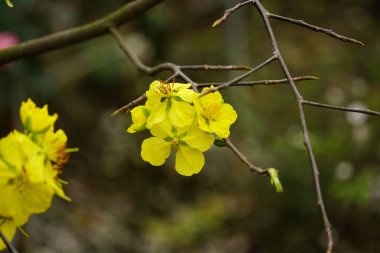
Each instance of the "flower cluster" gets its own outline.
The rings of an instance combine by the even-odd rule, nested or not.
[[[57,114],[49,115],[47,105],[42,108],[38,108],[33,101],[29,99],[21,104],[20,115],[22,123],[24,127],[24,132],[22,133],[15,130],[0,140],[0,229],[9,241],[14,235],[16,230],[26,223],[31,215],[44,212],[50,207],[52,198],[55,195],[70,201],[63,191],[62,185],[66,183],[57,177],[61,174],[62,166],[66,164],[69,158],[69,153],[75,149],[67,149],[67,136],[63,130],[54,131],[54,124],[58,117]],[[5,247],[4,243],[0,240],[0,250]]]
[[[230,135],[229,127],[237,120],[237,114],[230,104],[225,103],[220,93],[216,91],[203,96],[191,89],[191,84],[175,83],[164,83],[161,81],[153,81],[150,85],[150,89],[146,92],[147,100],[145,105],[135,107],[131,112],[133,124],[126,131],[133,133],[149,129],[153,136],[143,141],[141,153],[142,159],[155,166],[159,166],[165,163],[166,159],[170,156],[172,149],[176,151],[175,169],[180,175],[189,176],[199,173],[203,166],[205,161],[203,153],[209,149],[214,142],[215,137],[226,138]],[[203,92],[210,88],[204,88]]]

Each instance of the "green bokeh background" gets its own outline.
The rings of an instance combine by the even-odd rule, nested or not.
[[[267,178],[251,173],[229,150],[215,147],[206,152],[206,164],[200,174],[189,178],[177,175],[172,158],[163,167],[152,167],[140,158],[140,144],[147,134],[143,133],[131,135],[124,132],[130,123],[129,115],[110,116],[113,111],[141,95],[154,79],[138,72],[122,53],[111,36],[104,36],[81,44],[18,61],[0,72],[0,133],[2,137],[15,128],[21,129],[17,111],[21,102],[29,97],[41,106],[48,103],[50,111],[59,113],[58,126],[68,133],[70,147],[80,147],[64,170],[63,178],[70,182],[65,191],[74,199],[71,204],[55,197],[52,207],[47,213],[33,217],[25,228],[32,238],[26,239],[20,235],[14,240],[21,252],[61,252],[214,253],[324,252],[325,244],[323,224],[317,205],[310,165],[304,148],[295,100],[288,85],[232,88],[222,91],[226,101],[233,105],[240,117],[232,127],[231,139],[252,162],[263,167],[275,167],[279,169],[285,192],[277,194]],[[297,84],[305,99],[343,106],[359,106],[380,111],[380,63],[379,0],[326,1],[267,0],[262,2],[270,12],[304,20],[363,41],[366,47],[349,44],[275,19],[272,23],[282,52],[293,76],[314,75],[321,79]],[[321,172],[320,177],[327,210],[333,226],[337,253],[380,253],[380,122],[378,118],[305,106],[313,148]],[[261,20],[254,8],[244,8],[219,27],[211,29],[211,24],[238,1],[168,0],[122,28],[130,46],[146,64],[153,65],[164,62],[172,62],[182,65],[198,64],[257,65],[269,57],[272,51]],[[13,10],[4,5],[0,9],[1,31],[14,33],[23,41],[86,23],[104,15],[128,2],[119,0],[81,0],[15,0]],[[240,73],[187,72],[197,82],[227,81]],[[252,76],[250,80],[284,78],[279,65],[274,63]],[[164,79],[171,73],[163,73],[157,77]]]

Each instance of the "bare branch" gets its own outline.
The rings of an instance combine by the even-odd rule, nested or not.
[[[132,101],[126,105],[118,109],[114,112],[113,112],[111,116],[113,116],[122,112],[127,112],[127,114],[130,110],[132,108],[141,103],[145,101],[146,99],[147,98],[145,93],[136,99]]]
[[[2,232],[0,229],[0,237],[1,239],[4,243],[7,248],[9,253],[18,253],[18,252],[15,248],[8,240]]]
[[[327,35],[336,39],[364,46],[364,43],[361,42],[355,39],[349,38],[338,34],[331,30],[316,26],[305,22],[306,21],[294,19],[270,13],[266,13],[266,15],[270,18],[272,18],[283,21],[298,25],[312,30],[316,32],[319,32],[327,34]]]
[[[248,4],[251,4],[255,2],[255,0],[249,0],[241,3],[239,3],[232,8],[225,11],[224,15],[213,23],[212,27],[215,27],[219,25],[228,19],[229,16],[236,11],[242,7]]]
[[[247,72],[239,76],[228,82],[213,88],[206,91],[200,94],[200,98],[201,97],[209,93],[214,92],[218,90],[226,88],[232,85],[233,84],[238,82],[249,76],[255,72],[259,70],[267,65],[277,58],[277,56],[276,55],[272,55],[271,57],[259,65]]]
[[[359,113],[376,116],[380,116],[380,112],[375,111],[371,110],[357,108],[343,107],[339,106],[335,106],[327,104],[319,103],[311,101],[306,100],[302,100],[302,104],[308,105],[311,106],[325,108],[342,111],[353,112]]]
[[[225,66],[221,65],[187,65],[183,66],[180,66],[180,69],[183,70],[196,70],[215,71],[223,71],[242,70],[250,70],[251,68],[252,67],[242,65],[238,66],[232,65]]]
[[[288,79],[278,79],[276,80],[262,80],[254,81],[240,82],[229,85],[232,87],[235,86],[237,87],[246,86],[267,85],[274,85],[285,84],[289,83]],[[319,78],[314,76],[303,76],[299,77],[294,77],[292,81],[297,82],[309,80],[319,80]],[[224,84],[226,83],[198,83],[198,87],[208,87],[212,85],[217,86],[219,86]]]
[[[303,99],[298,90],[295,84],[287,66],[281,54],[274,34],[269,20],[268,12],[262,5],[259,0],[257,0],[254,4],[256,8],[260,14],[262,18],[268,34],[271,43],[274,57],[276,55],[285,75],[288,80],[293,93],[297,101],[298,110],[304,137],[304,144],[307,150],[312,169],[313,175],[317,196],[317,202],[321,212],[323,220],[328,243],[327,250],[328,253],[331,253],[333,248],[333,237],[330,222],[326,211],[325,206],[322,195],[320,184],[319,175],[319,171],[314,155],[310,139],[305,115],[302,103]]]
[[[136,0],[125,5],[114,12],[102,18],[87,24],[70,29],[55,33],[46,36],[21,43],[15,46],[0,50],[0,64],[6,63],[23,58],[48,52],[57,49],[69,46],[78,43],[89,40],[107,33],[110,25],[118,26],[134,19],[141,14],[164,0]]]
[[[261,175],[268,175],[268,171],[265,169],[258,167],[254,165],[250,162],[249,161],[246,156],[243,155],[233,144],[229,139],[224,139],[226,145],[241,161],[252,171],[257,173]]]

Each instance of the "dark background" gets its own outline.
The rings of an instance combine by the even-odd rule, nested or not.
[[[50,112],[58,112],[57,127],[64,129],[69,137],[69,147],[80,147],[80,152],[74,153],[62,176],[70,183],[64,190],[74,199],[71,204],[55,197],[51,210],[44,214],[35,215],[25,227],[31,238],[26,240],[20,234],[15,241],[21,252],[81,252],[218,253],[324,252],[325,244],[323,224],[317,205],[310,165],[304,148],[295,100],[288,86],[230,88],[222,92],[225,100],[234,106],[239,116],[232,128],[231,139],[252,162],[263,167],[277,167],[285,192],[277,194],[267,178],[251,173],[229,150],[215,147],[206,152],[206,163],[201,173],[192,177],[184,177],[176,174],[172,159],[161,167],[152,167],[140,158],[140,145],[146,134],[142,133],[131,135],[125,132],[131,121],[127,114],[110,117],[113,111],[141,95],[154,79],[138,72],[124,56],[110,35],[39,56],[18,61],[0,72],[0,133],[2,137],[15,128],[21,129],[18,111],[20,103],[30,97],[40,106],[48,103]],[[326,1],[267,0],[262,3],[270,12],[304,20],[363,41],[366,47],[345,43],[300,27],[274,20],[272,22],[283,55],[293,75],[315,75],[321,79],[297,84],[305,99],[343,106],[358,106],[380,111],[380,63],[379,0]],[[380,133],[380,122],[378,118],[317,108],[305,107],[313,147],[321,173],[320,177],[327,210],[334,228],[336,252],[353,253],[380,253]],[[149,65],[170,61],[182,65],[196,64],[257,65],[269,57],[271,50],[262,22],[255,8],[247,7],[237,12],[223,25],[211,30],[211,24],[238,1],[168,0],[124,27],[123,32],[131,48]],[[3,2],[0,11],[1,31],[14,33],[23,41],[79,25],[97,19],[128,2],[119,0],[54,0],[14,0],[15,7],[9,10]],[[239,73],[188,72],[192,79],[199,82],[227,81]],[[284,78],[278,64],[273,64],[252,76],[250,80]],[[170,73],[163,73],[160,78],[167,78]]]

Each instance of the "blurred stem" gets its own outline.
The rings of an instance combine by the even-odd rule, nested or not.
[[[6,63],[23,58],[40,54],[57,49],[65,47],[91,39],[102,35],[108,33],[110,24],[111,25],[119,26],[134,19],[152,7],[153,7],[164,0],[137,0],[127,4],[103,18],[99,19],[87,24],[70,29],[55,33],[46,36],[21,43],[15,46],[0,50],[0,64]]]

